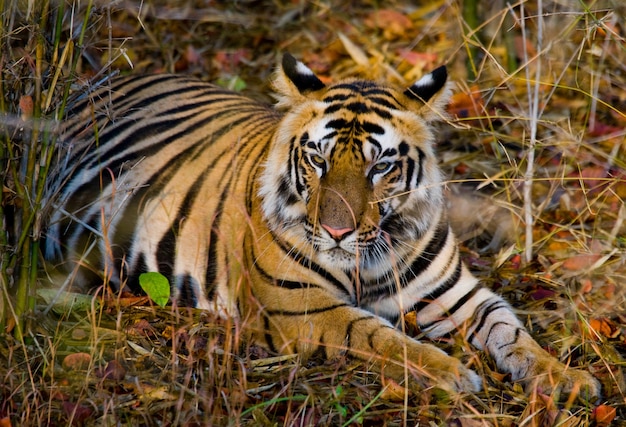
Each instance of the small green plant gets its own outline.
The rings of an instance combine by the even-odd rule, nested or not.
[[[158,272],[148,272],[140,275],[139,278],[139,282],[141,287],[144,291],[155,303],[161,307],[165,306],[169,300],[170,294],[170,285],[168,279]]]

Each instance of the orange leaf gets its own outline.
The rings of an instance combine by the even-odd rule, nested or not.
[[[581,284],[582,284],[581,291],[583,294],[587,294],[593,290],[593,285],[592,281],[588,279],[584,279]]]
[[[25,121],[31,117],[32,117],[33,111],[34,106],[32,97],[28,95],[20,96],[19,105],[21,112],[21,118]]]
[[[528,58],[532,58],[537,55],[537,51],[533,45],[529,40],[525,40],[522,36],[518,36],[514,38],[514,47],[516,54],[518,58],[525,58],[525,52]]]
[[[595,318],[589,320],[589,327],[599,335],[602,335],[606,337],[613,337],[614,328],[611,321],[606,318]]]
[[[485,114],[484,109],[484,102],[478,86],[472,86],[469,93],[460,92],[453,95],[450,101],[447,109],[449,114],[461,119],[474,119],[484,117]]]
[[[595,425],[599,427],[609,426],[615,417],[616,415],[616,409],[610,406],[602,404],[593,409],[592,418],[595,422]]]
[[[370,14],[364,21],[365,25],[371,28],[383,29],[383,34],[386,39],[391,40],[402,36],[413,27],[412,21],[405,15],[395,10],[389,9],[381,9]]]
[[[601,254],[580,254],[571,257],[565,260],[562,265],[563,268],[572,271],[576,271],[583,270],[590,267],[597,261],[601,258]]]
[[[401,49],[398,54],[401,58],[411,65],[426,65],[435,64],[438,58],[437,54],[433,53],[421,52],[415,52],[405,49]]]

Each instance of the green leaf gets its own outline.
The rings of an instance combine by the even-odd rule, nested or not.
[[[240,92],[246,88],[247,86],[246,82],[238,76],[234,76],[229,78],[227,77],[221,77],[217,79],[216,84],[220,86],[236,92]]]
[[[161,307],[165,306],[169,300],[170,296],[170,285],[168,279],[158,272],[148,272],[140,275],[139,278],[139,282],[141,287],[144,291],[155,303]]]

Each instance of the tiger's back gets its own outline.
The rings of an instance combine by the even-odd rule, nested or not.
[[[250,215],[251,179],[264,160],[269,142],[279,115],[269,107],[217,86],[178,76],[158,75],[116,79],[81,97],[70,110],[60,138],[64,148],[60,153],[59,172],[50,186],[56,193],[45,245],[47,259],[86,257],[90,267],[81,269],[83,282],[95,279],[86,272],[104,272],[106,281],[138,291],[138,274],[147,271],[159,271],[171,280],[175,300],[193,306],[212,309],[219,294],[224,302],[229,284],[233,279],[237,257],[223,247],[230,242],[236,247],[239,234]],[[223,240],[224,233],[233,237]],[[94,239],[92,231],[101,238]],[[210,235],[201,235],[199,229]]]

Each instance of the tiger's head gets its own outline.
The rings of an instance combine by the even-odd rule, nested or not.
[[[345,272],[374,269],[382,263],[388,265],[390,256],[402,257],[427,229],[440,219],[443,203],[440,172],[433,152],[434,138],[432,122],[443,119],[443,109],[448,100],[450,91],[446,84],[447,74],[444,66],[434,70],[403,91],[377,82],[353,79],[340,81],[327,86],[308,68],[287,53],[274,81],[279,107],[285,112],[277,128],[260,181],[263,215],[273,233],[289,243],[290,247],[331,270],[339,268]]]

